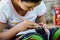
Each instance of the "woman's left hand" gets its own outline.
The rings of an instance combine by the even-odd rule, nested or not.
[[[47,28],[47,24],[46,24],[42,22],[40,22],[39,25],[44,28],[44,29],[46,33],[48,29]]]

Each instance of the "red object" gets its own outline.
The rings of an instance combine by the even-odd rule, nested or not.
[[[55,25],[60,26],[60,7],[54,7],[55,13]]]
[[[60,35],[59,37],[55,40],[60,40]]]

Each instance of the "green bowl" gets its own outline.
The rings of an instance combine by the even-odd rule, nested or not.
[[[40,36],[36,35],[31,35],[31,36],[23,40],[43,40]]]
[[[60,32],[60,27],[54,34],[52,37],[52,40],[57,40],[58,36],[59,38]]]

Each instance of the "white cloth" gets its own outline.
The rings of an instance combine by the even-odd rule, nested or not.
[[[36,16],[41,16],[45,13],[46,9],[46,7],[43,1],[42,0],[41,4],[34,8],[34,10],[30,11],[27,12],[25,16],[22,16],[18,15],[18,14],[14,8],[11,2],[11,0],[4,0],[6,1],[1,1],[0,4],[0,22],[9,24],[9,25],[14,26],[18,23],[19,23],[23,20],[20,19],[22,18],[26,20],[30,20],[34,22],[36,21],[34,20],[38,17]],[[8,23],[7,22],[8,20]]]

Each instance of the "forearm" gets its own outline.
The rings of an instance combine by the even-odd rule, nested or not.
[[[13,28],[5,32],[0,33],[0,40],[7,40],[11,38],[17,34],[18,30],[15,28]]]
[[[46,23],[44,16],[40,16],[42,17],[37,17],[36,22],[37,23],[39,24],[41,22]]]
[[[9,30],[5,32],[0,33],[0,40],[8,40],[14,37],[14,36],[21,30],[16,27],[14,27]]]
[[[46,21],[44,17],[43,16],[40,20],[39,18],[39,24],[41,22],[46,23]]]

